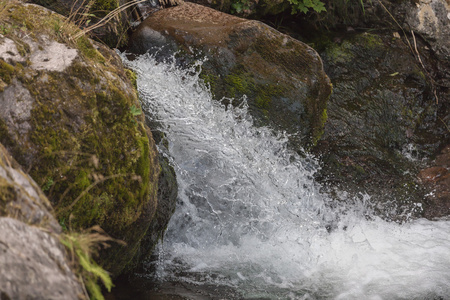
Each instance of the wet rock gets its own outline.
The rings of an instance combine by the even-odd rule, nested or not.
[[[446,78],[446,74],[441,72],[431,50],[421,52],[421,58],[425,68],[412,53],[410,48],[399,38],[389,33],[362,33],[355,32],[343,34],[336,39],[331,38],[325,43],[321,52],[326,72],[330,76],[334,89],[328,105],[328,119],[323,136],[315,150],[322,157],[323,165],[318,178],[327,182],[329,186],[339,186],[347,190],[369,193],[375,200],[375,210],[386,219],[406,219],[412,216],[423,216],[424,210],[429,208],[422,204],[426,192],[418,181],[416,175],[427,163],[428,159],[447,143],[450,137],[448,129],[449,119],[449,91],[446,87],[434,84],[433,78]],[[418,40],[418,47],[424,50],[424,44]]]
[[[448,216],[450,213],[450,146],[446,146],[436,158],[433,162],[434,166],[421,170],[418,175],[420,182],[424,185],[427,190],[426,198],[425,215],[428,218],[433,219]]]
[[[435,183],[442,178],[446,176],[448,172],[446,168],[437,166],[435,167],[431,167],[420,171],[419,175],[418,175],[421,182],[426,183]]]
[[[235,17],[192,3],[186,3],[179,6],[158,11],[147,18],[138,28],[131,38],[129,51],[140,54],[149,51],[158,55],[163,59],[178,51],[178,63],[190,64],[197,58],[207,57],[202,67],[202,77],[211,87],[213,93],[218,100],[224,97],[233,97],[237,99],[245,93],[252,112],[261,123],[285,130],[293,135],[293,139],[299,144],[314,144],[321,135],[326,117],[326,104],[331,91],[330,82],[323,70],[321,59],[315,51],[307,45],[279,32],[260,22],[247,20]]]
[[[37,184],[26,174],[22,170],[15,160],[9,155],[4,147],[0,143],[0,270],[0,299],[80,299],[84,297],[82,286],[69,266],[69,261],[63,245],[59,241],[58,237],[61,232],[61,228],[52,214],[52,208],[49,202]]]
[[[101,264],[114,275],[119,274],[136,254],[141,239],[145,236],[157,206],[158,177],[160,171],[155,144],[141,112],[136,91],[117,54],[108,48],[83,36],[75,40],[71,38],[76,28],[61,16],[36,5],[26,4],[16,1],[0,3],[2,34],[0,39],[0,141],[17,161],[25,168],[46,194],[54,207],[58,220],[75,230],[84,229],[98,225],[114,238],[125,241],[127,246],[114,245],[101,255]]]

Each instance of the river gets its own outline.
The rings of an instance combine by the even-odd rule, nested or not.
[[[201,64],[189,70],[179,69],[173,61],[157,62],[151,55],[142,55],[131,61],[122,55],[125,64],[138,74],[137,82],[143,109],[148,116],[159,123],[168,143],[157,146],[169,158],[176,172],[179,187],[177,208],[170,222],[163,241],[156,251],[157,260],[151,264],[148,280],[161,284],[177,282],[198,286],[219,286],[217,293],[232,290],[221,299],[450,299],[450,220],[429,221],[424,219],[412,220],[402,224],[382,220],[371,211],[371,195],[361,194],[353,199],[342,192],[343,201],[337,202],[320,192],[320,187],[313,179],[319,165],[317,159],[309,155],[301,156],[287,148],[287,136],[264,127],[255,127],[243,98],[239,107],[232,107],[227,99],[216,101],[198,75]]]

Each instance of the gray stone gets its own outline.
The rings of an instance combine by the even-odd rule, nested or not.
[[[444,0],[420,0],[416,2],[415,6],[410,4],[408,7],[405,22],[407,26],[404,27],[410,28],[425,39],[431,46],[437,55],[443,59],[450,60],[450,4]]]
[[[0,119],[3,119],[11,133],[17,134],[19,137],[27,134],[31,127],[29,123],[31,114],[35,100],[31,96],[29,91],[17,80],[13,80],[12,84],[7,87],[2,94],[0,92],[0,107],[3,107],[0,111]]]
[[[63,44],[59,43],[55,41],[51,41],[46,45],[41,50],[37,49],[30,58],[32,63],[32,68],[37,70],[60,71],[58,72],[64,71],[68,67],[69,67],[74,60],[78,56],[78,52],[76,49],[72,49]]]
[[[0,293],[3,295],[1,299],[8,297],[11,299],[52,299],[56,300],[63,299],[79,299],[83,297],[82,289],[79,283],[69,267],[63,246],[61,244],[56,237],[40,228],[31,226],[12,218],[7,217],[5,218],[0,218],[0,270]]]
[[[51,205],[33,179],[23,172],[20,167],[0,143],[0,294],[0,300],[7,299],[79,299],[83,297],[83,291],[82,286],[69,266],[69,261],[64,248],[58,239],[61,232],[61,228],[51,212]]]

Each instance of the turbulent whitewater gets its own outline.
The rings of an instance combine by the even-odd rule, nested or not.
[[[320,188],[312,178],[318,166],[314,158],[293,153],[286,146],[287,137],[281,133],[273,133],[269,128],[255,128],[243,98],[239,107],[227,106],[227,100],[215,101],[195,70],[179,70],[174,62],[158,62],[149,55],[143,55],[132,61],[122,58],[138,75],[138,87],[144,111],[166,135],[167,143],[160,144],[158,149],[169,157],[175,169],[179,186],[179,197],[176,211],[169,225],[163,244],[159,246],[159,259],[155,276],[160,280],[181,281],[202,284],[214,284],[231,287],[239,293],[239,298],[252,299],[450,299],[450,221],[444,221],[414,220],[401,225],[383,221],[371,213],[369,195],[336,203],[320,192]]]

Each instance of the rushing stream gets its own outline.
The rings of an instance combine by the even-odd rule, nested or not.
[[[300,156],[286,148],[287,137],[282,134],[275,134],[267,128],[254,127],[243,98],[241,107],[231,107],[213,99],[208,89],[198,77],[198,72],[177,69],[174,63],[158,63],[150,56],[144,54],[131,62],[124,58],[124,62],[138,73],[138,87],[146,114],[158,122],[166,134],[168,149],[161,144],[158,149],[169,156],[175,169],[179,186],[179,197],[176,211],[169,225],[163,244],[159,246],[159,258],[153,278],[163,281],[179,281],[200,284],[214,284],[231,287],[244,299],[450,299],[450,221],[413,220],[401,225],[384,221],[371,214],[369,195],[336,203],[319,192],[320,187],[312,178],[318,167],[315,158]]]

